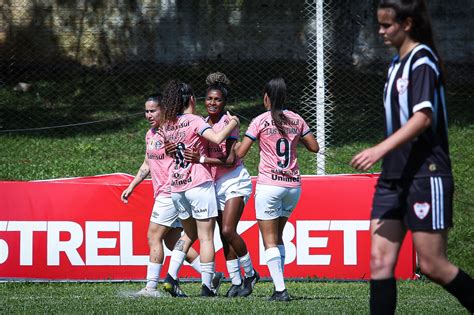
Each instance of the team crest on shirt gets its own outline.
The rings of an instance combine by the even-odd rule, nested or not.
[[[406,78],[402,78],[404,77],[400,78],[399,78],[396,83],[397,90],[399,94],[404,94],[407,90],[409,82],[410,81]]]
[[[148,144],[148,149],[151,150],[156,150],[160,149],[163,145],[163,144],[160,140],[150,139],[150,140]]]
[[[430,204],[426,202],[422,203],[416,203],[413,205],[413,209],[417,217],[421,220],[422,220],[428,215],[430,208]]]

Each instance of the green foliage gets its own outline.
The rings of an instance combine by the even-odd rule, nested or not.
[[[453,172],[455,184],[454,201],[454,227],[449,235],[448,244],[448,255],[451,259],[453,263],[459,265],[472,275],[474,274],[474,196],[473,192],[474,182],[474,174],[473,170],[474,162],[474,150],[472,145],[468,144],[474,137],[474,124],[466,127],[454,126],[450,129],[450,151],[453,167]]]

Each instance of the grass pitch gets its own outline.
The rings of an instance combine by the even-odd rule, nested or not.
[[[224,283],[217,298],[199,298],[200,283],[182,283],[182,288],[191,297],[182,299],[169,297],[157,298],[130,298],[129,294],[137,291],[143,287],[142,283],[0,283],[0,313],[77,313],[89,314],[100,313],[190,313],[194,314],[227,313],[253,314],[284,313],[300,314],[305,313],[317,314],[332,313],[369,313],[369,287],[367,282],[287,282],[287,287],[292,298],[292,302],[269,302],[265,299],[271,295],[273,288],[271,282],[258,283],[253,294],[246,298],[227,298],[223,297],[231,283]],[[422,280],[417,281],[398,281],[398,313],[429,314],[468,314],[458,301],[436,284]]]

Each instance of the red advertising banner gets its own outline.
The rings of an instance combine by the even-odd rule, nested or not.
[[[151,180],[146,180],[137,187],[127,204],[122,203],[120,195],[134,177],[123,173],[99,176],[31,182],[0,182],[0,279],[91,280],[141,280],[145,277],[149,251],[146,236],[153,202]],[[334,176],[304,176],[302,182],[302,196],[284,231],[284,238],[286,250],[285,278],[341,279],[350,280],[369,279],[370,240],[369,227],[370,208],[377,175],[338,175]],[[263,277],[270,277],[264,259],[264,248],[255,217],[253,196],[247,204],[237,230],[246,242],[255,267]],[[406,279],[414,277],[415,257],[412,241],[408,235],[403,245],[396,271],[396,277]],[[226,271],[221,243],[216,232],[216,270]],[[200,278],[195,271],[185,265],[181,270],[181,277]],[[162,277],[167,271],[168,257],[166,258]]]

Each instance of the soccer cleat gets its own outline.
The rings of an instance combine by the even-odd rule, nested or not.
[[[249,296],[253,291],[253,289],[256,283],[259,281],[260,277],[257,271],[254,268],[254,275],[250,277],[245,277],[242,287],[241,291],[240,291],[238,296],[243,297]]]
[[[216,297],[217,295],[215,291],[208,288],[207,285],[203,284],[202,283],[201,292],[201,297]]]
[[[242,283],[238,285],[232,284],[232,285],[229,289],[226,294],[226,297],[237,297],[242,289],[243,287]]]
[[[173,279],[168,273],[163,284],[163,289],[171,295],[171,296],[176,297],[187,297],[187,296],[182,290],[179,285],[179,284],[178,280]]]
[[[287,289],[282,290],[284,291],[277,291],[275,290],[270,298],[268,298],[268,301],[281,301],[288,302],[291,300],[289,295]]]
[[[156,298],[161,297],[163,296],[161,292],[156,289],[152,289],[148,288],[145,287],[136,293],[131,296],[136,297],[147,297]]]
[[[220,287],[224,278],[224,273],[220,272],[215,272],[212,281],[212,287],[215,293],[215,295],[217,295]]]

